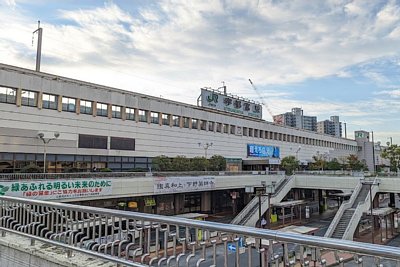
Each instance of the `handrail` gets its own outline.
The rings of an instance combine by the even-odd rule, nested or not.
[[[290,243],[299,244],[302,250],[306,246],[320,250],[325,249],[337,252],[344,251],[360,256],[366,255],[375,257],[391,259],[400,264],[400,248],[320,237],[296,234],[221,223],[193,220],[175,217],[82,206],[67,204],[0,196],[0,230],[40,240],[48,239],[52,245],[74,250],[81,249],[88,250],[92,257],[107,255],[107,260],[124,263],[120,261],[127,259],[132,267],[139,259],[143,265],[161,260],[161,256],[169,258],[175,257],[178,245],[182,254],[189,260],[191,254],[201,256],[204,246],[219,246],[219,249],[213,249],[214,256],[228,264],[227,243],[231,244],[237,247],[241,238],[246,241],[242,249],[246,252],[259,247],[260,239],[279,242],[286,246]],[[133,249],[137,251],[144,250],[141,259],[131,256]],[[157,242],[149,237],[154,236],[164,238],[164,242]],[[300,253],[300,259],[293,260],[304,263],[306,259],[303,253]],[[266,250],[258,250],[266,260],[271,261],[266,255]],[[272,245],[268,251],[274,255],[278,253]],[[136,232],[132,239],[125,233]],[[280,261],[279,257],[273,257],[274,261],[279,265]],[[124,241],[128,246],[118,246]],[[118,248],[118,254],[113,248],[116,244]],[[168,245],[169,241],[174,249],[169,249]],[[236,253],[239,261],[242,253]],[[74,226],[80,226],[77,230],[73,231]],[[155,250],[151,250],[151,246],[155,246]],[[320,262],[324,261],[322,255]],[[200,236],[197,231],[202,231]]]
[[[239,172],[219,171],[185,171],[183,172],[88,172],[66,173],[4,173],[0,173],[0,180],[24,180],[47,179],[62,179],[85,178],[111,178],[130,177],[128,178],[151,176],[160,176],[164,177],[173,176],[204,176],[208,175],[217,176],[228,176],[251,175],[280,175],[279,173],[271,172],[273,173],[268,173],[261,171],[243,171]]]
[[[355,200],[360,192],[362,188],[362,184],[361,181],[360,181],[355,188],[349,200],[343,202],[340,206],[328,228],[324,236],[327,237],[331,237],[345,211],[349,208],[351,208],[354,203]]]

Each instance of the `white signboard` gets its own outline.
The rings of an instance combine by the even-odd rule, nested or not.
[[[168,193],[181,192],[202,191],[215,189],[215,177],[154,177],[154,193]]]
[[[90,179],[80,178],[81,179],[58,180],[42,180],[20,181],[0,181],[0,195],[42,200],[75,198],[108,195],[112,194],[112,179]]]
[[[204,89],[201,89],[201,103],[202,107],[212,108],[229,112],[257,118],[262,119],[262,105],[258,104],[231,96],[225,95],[216,91]]]

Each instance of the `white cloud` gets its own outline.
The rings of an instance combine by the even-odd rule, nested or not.
[[[375,92],[375,95],[387,95],[393,98],[400,98],[400,89],[396,89],[398,90],[385,90],[377,92]]]

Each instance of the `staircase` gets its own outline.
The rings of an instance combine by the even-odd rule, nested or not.
[[[259,219],[259,196],[255,196],[247,205],[231,222],[231,224],[250,226],[254,227]],[[275,188],[275,193],[271,197],[271,204],[279,203],[295,185],[295,180],[293,176],[289,177],[285,177],[278,182]],[[264,214],[268,209],[269,205],[267,196],[263,195],[261,198],[261,214]]]
[[[363,184],[363,181],[360,181],[353,193],[349,201],[344,202],[339,209],[336,215],[328,229],[324,237],[330,237],[340,239],[347,239],[352,240],[356,228],[363,213],[368,211],[370,208],[370,197],[369,195],[370,185],[366,184]],[[378,190],[379,182],[374,179],[371,190],[373,199]]]

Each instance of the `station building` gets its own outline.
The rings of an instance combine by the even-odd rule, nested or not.
[[[90,171],[95,167],[99,169],[107,167],[114,171],[147,170],[151,167],[152,158],[161,155],[172,157],[183,155],[189,158],[205,155],[204,145],[213,143],[207,150],[207,156],[222,155],[227,159],[228,170],[260,170],[279,168],[280,160],[289,155],[296,156],[303,165],[310,163],[315,155],[324,155],[327,160],[358,153],[357,141],[274,124],[256,116],[240,114],[232,108],[223,110],[202,105],[193,105],[137,93],[130,91],[123,90],[8,65],[0,64],[0,172],[15,172],[32,163],[43,167],[45,147],[47,154],[46,169],[50,172],[62,172],[72,168],[84,171]],[[225,98],[224,94],[216,93],[221,100]],[[56,139],[44,144],[43,140]],[[59,133],[58,138],[53,137],[55,133]],[[42,139],[37,137],[41,133]]]

